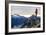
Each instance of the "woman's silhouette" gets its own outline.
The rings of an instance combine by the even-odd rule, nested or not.
[[[35,13],[37,17],[37,7]]]

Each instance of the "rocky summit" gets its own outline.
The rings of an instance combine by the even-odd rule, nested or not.
[[[11,27],[14,28],[36,28],[40,27],[40,17],[38,16],[33,15],[27,18],[23,16],[18,15],[20,16],[13,16],[15,15],[11,16]]]

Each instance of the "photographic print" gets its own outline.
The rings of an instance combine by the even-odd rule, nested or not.
[[[44,11],[43,13],[44,9],[42,8],[44,8],[43,4],[45,3],[40,3],[42,4],[38,3],[28,2],[19,2],[15,3],[9,3],[8,6],[8,31],[9,33],[13,33],[14,31],[14,33],[19,32],[17,33],[21,32],[25,33],[23,32],[39,32],[37,31],[41,32],[40,31],[42,32],[44,27],[43,25],[44,21],[43,23],[44,18],[43,20],[44,16],[43,18],[44,14]]]
[[[41,23],[40,19],[41,21],[41,15],[40,17],[41,13],[40,10],[41,12],[40,7],[27,6],[23,5],[25,6],[20,6],[22,5],[19,6],[11,6],[11,28],[16,28],[14,29],[21,28],[40,28],[40,23]],[[14,5],[15,5],[15,4],[14,3]]]

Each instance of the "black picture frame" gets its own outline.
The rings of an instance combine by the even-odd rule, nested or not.
[[[5,33],[6,35],[9,34],[19,34],[30,33],[36,33],[45,32],[45,3],[43,2],[32,2],[20,1],[15,1],[5,0]],[[8,33],[8,18],[9,20],[8,15],[8,4],[11,3],[16,3],[14,2],[19,3],[30,4],[36,4],[43,5],[43,30],[41,31],[34,31],[22,32],[14,32]]]

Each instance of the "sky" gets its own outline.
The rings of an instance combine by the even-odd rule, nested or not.
[[[38,15],[40,15],[40,10],[41,12],[40,7],[36,7],[27,6],[11,6],[11,13],[12,15],[16,14],[21,15],[26,15],[30,16],[28,15],[32,16],[30,15],[35,14],[35,12],[36,8],[38,9],[37,13],[38,11]]]

